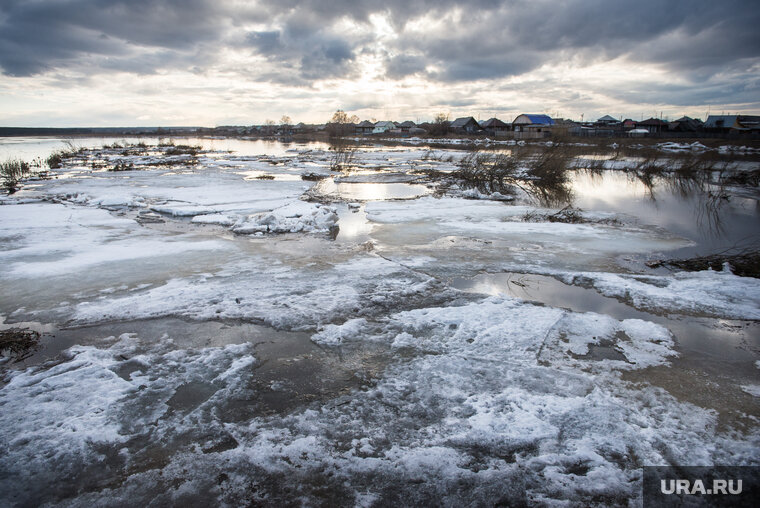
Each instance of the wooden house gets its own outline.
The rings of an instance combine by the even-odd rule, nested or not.
[[[515,132],[514,136],[518,139],[534,139],[550,137],[555,122],[547,115],[539,114],[520,114],[513,120],[512,125]]]
[[[450,125],[449,129],[455,132],[461,133],[472,134],[478,133],[483,130],[476,120],[472,117],[463,117],[455,119]]]
[[[494,117],[487,120],[480,125],[488,135],[496,137],[500,136],[504,136],[508,134],[511,130],[511,126],[508,124]]]

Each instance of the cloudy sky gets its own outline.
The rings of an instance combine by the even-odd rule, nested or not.
[[[0,0],[0,126],[251,125],[289,115],[295,122],[325,122],[337,108],[367,119],[428,120],[438,113],[510,120],[522,111],[578,119],[594,119],[605,114],[635,118],[663,115],[672,118],[685,114],[704,118],[707,112],[760,112],[760,1],[569,0],[563,1],[331,0]]]

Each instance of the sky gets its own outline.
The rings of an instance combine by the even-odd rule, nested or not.
[[[363,119],[428,121],[440,113],[486,119],[494,116],[508,122],[521,113],[544,113],[563,118],[593,120],[604,115],[640,119],[654,116],[672,119],[685,115],[704,119],[708,113],[760,113],[760,1],[745,1],[485,0],[457,1],[441,0],[0,0],[0,126],[201,126],[261,124],[287,115],[293,122],[324,123],[338,108]]]

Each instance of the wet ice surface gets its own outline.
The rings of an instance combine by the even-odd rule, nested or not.
[[[682,273],[646,269],[643,260],[712,248],[758,232],[757,196],[728,199],[717,212],[724,231],[715,233],[715,220],[700,221],[700,195],[680,196],[662,183],[649,190],[618,172],[574,176],[575,200],[587,221],[577,224],[524,220],[528,212],[552,212],[528,200],[466,199],[459,188],[442,189],[416,170],[450,171],[462,152],[371,147],[359,151],[355,171],[347,175],[330,172],[331,152],[326,145],[249,145],[214,139],[194,161],[144,167],[162,159],[158,153],[139,160],[135,171],[92,170],[91,160],[74,161],[57,172],[60,178],[33,182],[0,206],[1,328],[30,327],[42,333],[41,347],[22,363],[2,359],[3,385],[0,389],[0,496],[8,504],[207,504],[293,503],[349,505],[442,503],[625,504],[640,497],[641,465],[758,464],[760,440],[757,429],[760,284],[727,271]],[[109,152],[91,156],[112,161],[124,156]]]

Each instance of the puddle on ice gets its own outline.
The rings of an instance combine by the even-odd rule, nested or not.
[[[356,204],[349,206],[342,206],[338,208],[339,220],[338,224],[339,228],[336,238],[337,242],[353,244],[362,244],[370,240],[371,236],[372,226],[367,219],[363,206]]]
[[[313,189],[314,194],[347,201],[373,201],[414,199],[431,193],[431,189],[423,185],[402,183],[350,183],[336,183],[330,178],[319,182]]]

